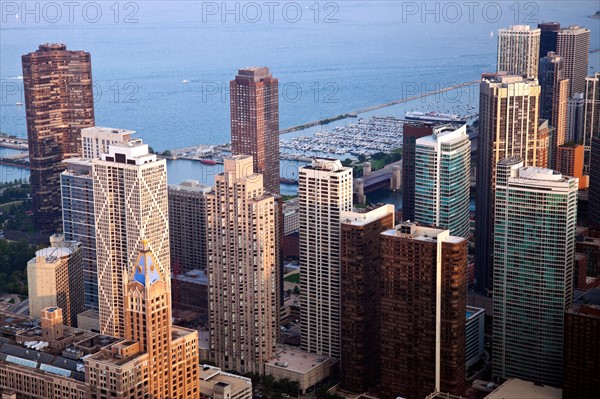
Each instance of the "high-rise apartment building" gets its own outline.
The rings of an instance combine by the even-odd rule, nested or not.
[[[558,32],[560,29],[560,23],[556,22],[545,22],[543,23],[539,23],[537,27],[540,29],[540,46],[539,57],[540,59],[546,56],[548,52],[556,52],[558,36]]]
[[[585,78],[587,77],[590,40],[590,30],[576,25],[572,25],[567,28],[563,28],[558,31],[557,38],[556,54],[562,57],[564,63],[563,78],[570,80],[570,89],[569,96],[573,96],[576,93],[582,93],[585,89]]]
[[[566,142],[569,89],[569,80],[562,78],[563,61],[561,57],[550,51],[547,55],[540,59],[539,76],[539,84],[541,89],[540,100],[540,118],[548,120],[553,129],[553,134],[551,135],[549,167],[556,169],[556,159],[558,148]]]
[[[82,255],[81,244],[73,241],[65,241],[63,235],[51,235],[50,240],[51,246],[37,251],[35,257],[28,262],[27,267],[28,296],[29,300],[29,311],[31,315],[39,315],[42,309],[58,306],[63,309],[65,322],[73,327],[77,326],[77,314],[85,311],[84,300]]]
[[[584,172],[586,174],[590,174],[590,165],[591,159],[590,155],[591,149],[591,142],[594,136],[600,134],[600,72],[597,72],[594,76],[586,77],[585,83],[584,116],[583,114],[584,121],[583,125],[582,142],[585,149]]]
[[[583,143],[583,136],[585,105],[584,93],[575,93],[572,97],[568,99],[567,124],[567,128],[566,141],[568,142],[573,141],[579,143]]]
[[[161,272],[158,259],[153,254],[148,240],[141,239],[139,257],[131,265],[125,289],[124,306],[125,323],[124,338],[85,359],[85,378],[90,390],[90,398],[95,399],[157,398],[182,399],[194,399],[199,397],[199,378],[198,335],[197,331],[172,326],[171,311],[171,296],[168,278]]]
[[[220,367],[242,373],[250,372],[263,374],[264,363],[273,356],[278,333],[279,317],[279,274],[276,211],[274,196],[266,192],[263,185],[263,176],[254,172],[252,156],[239,155],[224,159],[224,172],[216,176],[214,192],[207,195],[207,217],[209,297],[210,343],[211,355]]]
[[[235,79],[230,82],[230,97],[232,155],[251,155],[254,160],[254,172],[264,175],[265,190],[273,194],[279,194],[280,190],[279,141],[279,116],[278,79],[274,78],[267,67],[252,67],[239,70]]]
[[[352,177],[352,168],[342,166],[340,160],[317,158],[309,165],[299,168],[300,257],[301,321],[301,346],[304,351],[320,354],[336,358],[340,358],[340,318],[341,314],[340,291],[340,233],[341,211],[352,211],[353,182]]]
[[[123,129],[94,126],[81,129],[82,153],[83,158],[92,159],[101,157],[101,154],[108,153],[109,146],[116,144],[130,141],[135,131]]]
[[[584,150],[584,146],[571,142],[566,144],[565,144],[558,148],[557,159],[557,171],[565,175],[575,177],[579,179],[579,189],[586,189],[588,185],[588,176],[583,176]]]
[[[540,88],[535,79],[525,79],[521,77],[492,74],[483,76],[480,88],[480,105],[478,151],[476,175],[477,192],[476,201],[476,287],[482,292],[493,289],[493,219],[495,179],[495,169],[498,161],[507,157],[521,157],[526,165],[538,166],[540,148],[538,147],[542,142],[538,136],[539,120],[538,121]]]
[[[596,229],[600,229],[600,132],[592,140],[590,159],[589,191],[588,206],[588,217],[590,225]]]
[[[502,379],[519,378],[551,385],[560,385],[562,377],[564,312],[571,306],[573,298],[573,277],[578,182],[576,178],[568,177],[549,169],[528,167],[518,158],[508,158],[499,162],[497,167],[494,236],[494,311],[493,346],[493,375]]]
[[[600,288],[594,288],[575,299],[573,306],[565,312],[564,344],[563,387],[563,399],[594,399],[600,391],[600,380],[598,376],[600,372],[600,351],[598,347],[600,340]]]
[[[96,237],[92,167],[91,159],[71,158],[65,161],[66,170],[61,175],[61,197],[63,220],[63,233],[66,240],[73,240],[81,243],[83,268],[83,281],[85,297],[85,307],[89,309],[98,310],[98,281],[96,257]]]
[[[415,156],[416,141],[417,139],[431,135],[433,131],[434,124],[427,122],[411,122],[403,124],[403,146],[402,169],[402,220],[415,220]]]
[[[470,234],[469,208],[470,202],[470,171],[471,145],[465,126],[449,126],[435,127],[432,135],[417,139],[415,153],[415,221],[425,225],[441,227],[449,230],[451,235],[468,238]]]
[[[342,388],[352,392],[365,392],[377,383],[379,376],[379,304],[378,300],[381,259],[381,232],[394,228],[394,205],[386,205],[366,213],[360,213],[345,211],[341,212],[341,367]]]
[[[62,227],[61,215],[60,174],[65,169],[62,160],[79,156],[81,152],[81,128],[94,126],[94,105],[92,83],[91,58],[89,53],[82,51],[69,51],[64,44],[47,43],[39,46],[39,50],[22,56],[23,79],[31,174],[32,197],[35,223],[40,230],[50,232],[61,231]]]
[[[148,153],[148,145],[137,139],[128,142],[111,145],[107,154],[101,154],[101,158],[92,160],[92,166],[94,194],[94,211],[96,230],[96,246],[100,326],[101,333],[117,337],[124,337],[124,305],[125,283],[137,256],[137,250],[141,245],[141,237],[145,237],[153,250],[158,270],[169,285],[170,261],[166,164],[164,159],[158,160],[156,155]]]
[[[527,25],[513,25],[506,29],[498,29],[498,38],[497,72],[506,72],[511,75],[517,75],[529,78],[537,78],[538,74],[540,39],[541,29],[533,29]]]
[[[212,187],[201,185],[197,180],[186,180],[177,185],[169,185],[168,191],[169,213],[169,223],[171,266],[172,270],[179,273],[198,269],[206,271],[207,267],[207,194],[212,191]]]
[[[433,391],[464,395],[465,385],[466,275],[467,255],[467,240],[461,237],[450,236],[449,231],[419,226],[413,223],[403,222],[394,229],[383,232],[381,238],[382,264],[380,278],[381,347],[380,351],[381,379],[380,386],[382,399],[402,397],[409,399],[423,398]]]

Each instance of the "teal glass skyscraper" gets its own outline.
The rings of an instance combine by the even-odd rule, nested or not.
[[[507,158],[498,163],[496,177],[494,244],[494,313],[493,336],[493,375],[502,379],[517,378],[558,386],[562,380],[564,312],[572,305],[578,179],[561,175],[553,170],[534,167],[523,167],[523,162],[518,158]]]
[[[471,148],[469,138],[466,132],[466,125],[445,125],[434,128],[432,135],[420,138],[416,141],[415,162],[415,221],[428,225],[437,226],[450,230],[450,235],[468,238],[470,229],[469,214],[470,190],[470,166]]]

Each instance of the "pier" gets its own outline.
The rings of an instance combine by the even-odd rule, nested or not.
[[[420,94],[401,99],[365,108],[359,109],[348,113],[342,114],[332,117],[303,124],[280,130],[280,135],[296,131],[315,126],[327,124],[331,122],[357,116],[359,114],[391,106],[416,100],[422,98],[473,85],[477,84],[481,81],[477,80],[455,85],[432,91],[425,92]]]

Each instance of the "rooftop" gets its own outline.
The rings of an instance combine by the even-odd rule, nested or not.
[[[82,136],[89,134],[117,135],[121,136],[134,134],[137,131],[128,129],[114,128],[105,127],[97,126],[90,127],[81,129]]]
[[[182,274],[174,275],[172,279],[198,284],[208,285],[208,278],[205,271],[197,269],[193,269]]]
[[[328,361],[330,359],[323,355],[319,355],[303,351],[286,346],[277,345],[276,350],[276,355],[267,361],[265,365],[282,368],[294,371],[299,373],[304,374],[321,364]]]
[[[514,378],[508,380],[503,384],[487,396],[486,399],[504,399],[508,398],[513,399],[562,399],[562,389],[555,388],[549,386],[537,385],[532,382]]]
[[[585,315],[592,316],[590,317],[600,318],[600,288],[592,288],[576,298],[572,307],[567,312],[573,314]]]
[[[361,213],[346,211],[342,211],[340,215],[340,219],[342,224],[350,225],[355,226],[364,226],[387,215],[391,213],[393,215],[395,210],[394,205],[387,204],[371,211],[365,213]]]
[[[252,383],[250,378],[240,376],[224,372],[220,369],[216,367],[207,365],[203,365],[199,370],[200,386],[200,390],[204,396],[213,397],[213,387],[216,385],[223,387],[230,386],[232,395],[232,397],[236,397],[235,393],[245,389],[252,389]]]

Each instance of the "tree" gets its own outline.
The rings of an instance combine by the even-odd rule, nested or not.
[[[347,167],[352,166],[350,165],[354,162],[349,158],[344,159],[346,160],[341,161],[341,162],[343,166]]]
[[[298,286],[295,286],[294,288],[294,292],[297,296],[298,295],[300,294],[300,290]]]
[[[367,159],[365,155],[361,154],[362,155],[358,155],[358,161],[361,163],[363,163],[367,161]]]
[[[166,157],[170,157],[172,154],[170,150],[166,150],[164,151],[163,151],[162,155]]]

